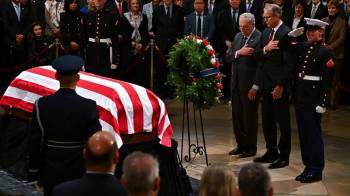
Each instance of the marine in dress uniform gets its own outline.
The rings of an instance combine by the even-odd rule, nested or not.
[[[119,63],[119,60],[117,46],[118,29],[117,27],[119,22],[117,19],[116,15],[111,12],[106,10],[104,6],[105,0],[96,0],[95,3],[96,11],[90,12],[83,16],[82,24],[83,22],[84,42],[85,49],[86,55],[86,64],[85,68],[87,72],[89,72],[100,75],[105,76],[111,76],[112,70],[116,69]]]
[[[295,44],[294,51],[298,52],[297,56],[296,69],[297,76],[296,85],[296,103],[295,107],[297,124],[299,133],[302,160],[305,166],[304,170],[295,180],[304,183],[318,181],[322,179],[322,172],[324,168],[324,146],[322,137],[321,118],[321,114],[325,112],[325,106],[327,98],[327,93],[331,86],[332,82],[331,72],[334,67],[334,54],[322,41],[322,32],[321,28],[329,24],[316,19],[304,18],[307,22],[307,32],[308,42]],[[290,33],[292,37],[298,31],[298,29]]]
[[[35,103],[32,115],[32,125],[30,135],[30,149],[29,176],[34,180],[38,180],[38,184],[42,185],[44,189],[44,195],[50,195],[54,186],[66,181],[79,178],[85,173],[85,162],[82,153],[85,143],[90,136],[101,129],[96,103],[93,101],[82,97],[77,94],[75,90],[76,83],[79,79],[78,72],[83,65],[83,61],[80,57],[69,55],[58,57],[52,64],[53,68],[57,70],[56,77],[60,82],[61,87],[58,91],[51,95],[39,98]]]

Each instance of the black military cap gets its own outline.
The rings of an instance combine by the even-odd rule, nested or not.
[[[317,30],[323,28],[328,25],[329,25],[328,23],[317,19],[305,18],[306,24],[307,24],[306,29],[310,31],[315,30]]]
[[[73,75],[78,73],[81,69],[84,64],[84,60],[81,57],[72,55],[65,55],[57,58],[52,62],[52,67],[56,70],[58,74],[63,75]]]

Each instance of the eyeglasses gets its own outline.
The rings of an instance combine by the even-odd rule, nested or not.
[[[272,15],[270,16],[263,16],[264,20],[267,20],[273,17]]]

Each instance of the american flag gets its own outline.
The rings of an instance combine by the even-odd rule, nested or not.
[[[84,72],[80,72],[80,79],[77,86],[76,91],[79,95],[96,101],[100,117],[100,121],[102,129],[114,133],[119,147],[122,146],[122,142],[121,135],[126,135],[156,131],[161,144],[171,148],[171,138],[173,130],[163,101],[159,98],[151,91],[143,87],[133,84],[96,75]],[[5,92],[3,96],[0,100],[0,105],[5,108],[14,107],[28,112],[32,112],[34,103],[38,98],[52,94],[59,89],[59,83],[55,78],[55,70],[50,66],[43,66],[29,69],[24,71],[15,78]]]

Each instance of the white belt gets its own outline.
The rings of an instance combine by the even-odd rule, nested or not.
[[[110,38],[101,39],[97,38],[88,38],[89,43],[90,42],[97,43],[102,43],[111,44],[112,42]]]
[[[111,67],[113,63],[112,62],[113,57],[112,59],[113,53],[112,42],[110,38],[101,39],[97,38],[88,38],[89,43],[90,42],[97,43],[107,43],[105,44],[109,45],[110,54],[109,57],[110,55],[110,59]]]
[[[322,79],[322,77],[320,76],[315,76],[305,75],[301,73],[299,73],[299,77],[304,80],[317,81],[321,81]]]

